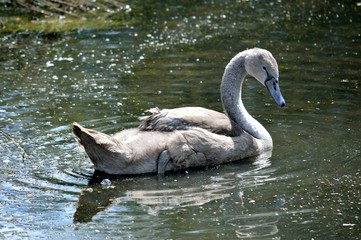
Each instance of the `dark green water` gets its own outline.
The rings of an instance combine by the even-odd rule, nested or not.
[[[23,33],[1,36],[0,61],[0,127],[25,147],[31,156],[23,159],[21,150],[5,136],[0,135],[0,238],[11,239],[234,239],[359,239],[361,235],[361,139],[361,107],[360,73],[361,5],[353,1],[208,1],[198,3],[153,1],[128,3],[137,14],[129,16],[137,19],[133,25],[105,30],[82,30],[60,34]],[[221,111],[219,85],[225,64],[238,52],[255,46],[265,48],[272,52],[279,64],[281,88],[288,108],[279,109],[259,83],[249,78],[244,87],[244,101],[247,108],[270,132],[275,143],[272,156],[262,156],[252,162],[238,162],[209,169],[193,170],[186,173],[170,174],[161,180],[153,175],[113,180],[110,187],[91,182],[93,167],[83,150],[78,147],[70,131],[71,121],[109,133],[138,125],[137,117],[143,115],[146,109],[156,106],[163,108],[186,106],[201,106]]]

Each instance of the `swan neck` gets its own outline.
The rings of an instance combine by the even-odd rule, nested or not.
[[[255,138],[262,140],[265,140],[271,144],[272,144],[272,139],[270,135],[266,129],[255,119],[250,115],[244,106],[242,100],[242,89],[243,83],[247,73],[245,66],[246,55],[239,53],[229,63],[226,67],[222,80],[221,87],[221,96],[223,107],[228,117],[241,127],[243,130],[251,135]]]

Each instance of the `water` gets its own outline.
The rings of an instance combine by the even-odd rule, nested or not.
[[[30,156],[23,157],[24,153],[15,143],[1,134],[0,139],[0,237],[7,239],[84,239],[88,238],[173,239],[328,239],[332,238],[359,239],[361,235],[360,219],[361,213],[361,174],[360,107],[361,95],[359,74],[360,34],[360,4],[352,1],[327,1],[320,3],[309,1],[278,1],[267,3],[255,1],[214,1],[197,4],[153,2],[132,4],[134,23],[128,26],[103,30],[86,29],[61,34],[23,33],[1,36],[0,75],[2,87],[0,91],[0,128],[26,149]],[[71,121],[109,133],[137,125],[137,117],[143,115],[146,109],[156,106],[164,108],[184,106],[201,106],[221,111],[219,84],[225,65],[237,52],[255,46],[265,48],[271,51],[279,62],[281,86],[288,108],[279,109],[262,87],[250,77],[244,87],[244,101],[247,108],[270,132],[274,140],[273,156],[263,156],[249,161],[167,175],[163,178],[151,175],[131,178],[111,179],[101,184],[102,179],[92,179],[93,167],[83,150],[77,146],[70,131]]]

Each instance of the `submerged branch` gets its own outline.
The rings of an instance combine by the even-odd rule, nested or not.
[[[23,150],[23,154],[22,156],[24,160],[25,156],[30,156],[28,152],[26,151],[24,147],[22,147],[20,143],[14,138],[7,133],[0,129],[0,133],[5,136],[8,140],[12,141],[22,152]]]

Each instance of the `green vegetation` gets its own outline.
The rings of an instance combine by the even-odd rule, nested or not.
[[[128,24],[130,23],[129,13],[132,11],[129,5],[113,0],[92,1],[80,0],[9,0],[0,3],[0,33],[12,33],[22,31],[55,32],[61,32],[74,30],[84,28],[104,28]]]

